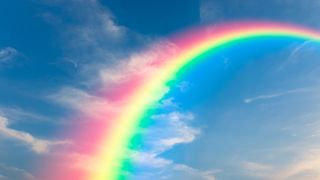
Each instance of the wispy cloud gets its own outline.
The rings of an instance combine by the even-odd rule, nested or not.
[[[223,15],[223,14],[220,9],[214,1],[206,0],[201,0],[200,13],[200,19],[202,23],[210,23],[217,22]]]
[[[126,53],[124,50],[125,43],[124,42],[131,38],[128,34],[128,29],[115,23],[115,19],[111,12],[97,0],[68,0],[70,1],[57,0],[53,1],[49,0],[44,0],[47,5],[58,7],[64,11],[72,21],[72,22],[64,20],[66,19],[56,12],[47,12],[40,14],[44,21],[50,24],[60,32],[62,44],[61,45],[65,53],[63,58],[66,63],[71,65],[75,68],[77,68],[84,73],[89,74],[94,72],[98,69],[90,70],[94,64],[112,64],[114,59],[114,55],[117,54],[119,49],[120,49],[122,55]]]
[[[0,63],[8,62],[9,61],[13,59],[19,55],[18,51],[14,48],[10,47],[4,47],[6,48],[1,48],[0,51]]]
[[[293,58],[304,48],[309,44],[313,42],[313,40],[308,40],[306,41],[305,41],[294,48],[291,52],[288,58],[289,60],[293,60],[291,59]]]
[[[186,81],[181,81],[183,82],[180,82],[177,86],[181,92],[185,92],[189,90],[191,86],[191,83]]]
[[[132,153],[132,157],[137,164],[141,166],[143,166],[155,168],[162,168],[172,164],[172,161],[170,160],[159,157],[157,156],[160,154],[149,152],[137,152],[137,151]]]
[[[191,167],[184,164],[175,163],[172,161],[163,158],[150,156],[151,155],[147,155],[149,160],[156,164],[152,164],[155,166],[145,166],[149,168],[148,169],[152,168],[156,168],[150,171],[136,172],[136,173],[130,176],[134,179],[144,180],[153,179],[178,179],[191,180],[195,179],[200,180],[213,180],[215,179],[215,175],[221,171],[217,169],[209,170],[201,170],[194,168]]]
[[[193,168],[190,167],[186,165],[180,164],[176,164],[178,165],[175,165],[174,169],[182,171],[186,173],[187,173],[187,177],[183,179],[189,178],[190,180],[195,178],[197,179],[210,180],[215,180],[215,174],[220,172],[220,170],[215,170],[203,171]]]
[[[279,64],[276,68],[276,70],[278,70],[282,71],[288,69],[290,69],[290,66],[295,66],[303,61],[305,61],[309,63],[313,61],[315,59],[317,59],[315,55],[318,49],[316,44],[318,44],[313,40],[306,40],[301,43],[297,44],[294,44],[287,49],[286,51],[282,52],[281,56],[283,56],[284,61]]]
[[[41,122],[45,121],[46,122],[52,122],[51,119],[46,116],[39,114],[31,112],[26,111],[20,108],[14,107],[10,107],[0,106],[0,116],[3,116],[13,120],[27,119],[30,120],[30,119]]]
[[[252,176],[258,178],[263,178],[263,179],[267,178],[271,178],[272,174],[273,171],[275,170],[273,166],[266,164],[255,162],[249,161],[246,161],[242,162],[242,168],[244,169],[247,176]]]
[[[2,116],[0,116],[0,134],[4,135],[5,137],[19,141],[25,144],[31,148],[31,150],[35,152],[36,153],[45,153],[49,152],[50,148],[50,147],[58,145],[65,145],[70,143],[70,142],[65,140],[63,141],[53,141],[41,139],[37,138],[33,136],[29,133],[22,131],[12,129],[9,127],[9,123],[8,119]]]
[[[127,57],[123,59],[118,59],[118,63],[111,67],[110,66],[106,68],[100,70],[100,77],[103,83],[109,85],[115,83],[121,83],[129,78],[133,76],[148,77],[158,72],[159,71],[158,66],[155,65],[156,62],[163,59],[167,59],[177,54],[179,50],[177,46],[169,41],[163,40],[149,45],[149,48],[141,52],[132,53]]]
[[[29,172],[26,171],[26,170],[13,167],[0,163],[0,180],[37,180],[37,178]]]
[[[319,149],[313,149],[307,150],[296,155],[293,161],[280,165],[264,164],[255,162],[247,161],[243,162],[242,167],[245,171],[246,175],[249,176],[261,179],[277,179],[281,180],[290,179],[313,179],[315,180],[320,178],[320,153]]]
[[[165,99],[161,100],[161,101],[158,106],[161,108],[177,108],[178,106],[178,104],[174,101],[174,97],[172,97]]]
[[[299,89],[295,89],[283,91],[275,93],[259,95],[259,96],[252,97],[244,99],[244,102],[247,103],[252,103],[256,101],[262,100],[266,100],[275,98],[291,94],[299,93],[303,93],[315,91],[317,89],[313,88],[301,88]]]
[[[284,179],[291,179],[295,178],[302,177],[301,179],[320,179],[320,150],[318,149],[313,149],[305,151],[302,155],[301,154],[296,160],[286,167],[282,169],[282,171],[277,172],[277,177]]]
[[[244,168],[251,171],[269,171],[273,170],[273,167],[272,166],[260,163],[252,162],[248,161],[244,161],[243,164]]]
[[[48,96],[48,98],[57,103],[58,103],[67,108],[70,109],[77,111],[77,114],[81,114],[82,116],[91,117],[91,119],[95,119],[101,117],[107,117],[107,114],[115,113],[119,111],[119,106],[116,102],[112,103],[107,100],[106,99],[89,93],[83,90],[75,88],[69,87],[64,87],[61,89],[56,93],[52,95]]]

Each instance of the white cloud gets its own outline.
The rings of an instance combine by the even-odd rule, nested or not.
[[[247,103],[252,103],[256,101],[262,100],[266,100],[275,98],[291,94],[298,93],[302,93],[311,92],[316,90],[316,88],[299,88],[301,89],[296,89],[284,91],[276,93],[269,94],[265,94],[257,96],[244,99],[244,102]]]
[[[184,144],[192,142],[196,137],[196,135],[200,133],[200,130],[192,127],[187,124],[194,119],[193,115],[189,112],[185,113],[176,111],[166,114],[153,115],[151,118],[158,124],[145,130],[145,140],[149,149],[145,152],[137,152],[134,154],[141,154],[148,158],[152,157],[156,157],[162,153],[169,150],[178,144]],[[150,161],[146,159],[144,162],[148,163]],[[139,161],[143,162],[142,161],[141,156]]]
[[[132,157],[136,165],[140,167],[145,167],[152,170],[146,170],[141,173],[133,174],[133,179],[184,179],[189,180],[193,179],[206,180],[215,180],[215,174],[219,172],[215,170],[205,171],[196,169],[184,164],[177,163],[172,160],[161,157],[161,154],[173,148],[175,145],[180,144],[191,143],[196,137],[196,135],[200,133],[200,130],[192,127],[188,125],[195,117],[190,113],[184,113],[176,111],[170,113],[165,114],[161,114],[152,116],[152,119],[158,123],[157,127],[152,127],[148,129],[145,135],[146,143],[149,148],[145,151],[133,152]]]
[[[189,143],[193,141],[198,133],[199,134],[200,130],[190,127],[187,123],[194,119],[193,115],[191,113],[171,112],[172,113],[156,115],[152,116],[152,119],[159,122],[160,126],[158,127],[152,128],[148,130],[147,136],[154,137],[157,139],[150,139],[150,143],[153,144],[153,152],[161,153],[170,149],[177,144]],[[167,129],[164,134],[163,129]]]
[[[19,108],[13,107],[8,107],[0,106],[0,115],[1,115],[10,119],[18,120],[21,119],[26,119],[30,120],[31,119],[43,122],[44,121],[48,121],[53,122],[49,119],[51,118],[46,117],[46,116],[31,112],[28,112],[23,110]]]
[[[285,52],[285,56],[288,56],[286,57],[282,57],[286,59],[278,65],[277,70],[279,70],[281,71],[291,67],[289,66],[291,65],[297,65],[297,63],[301,63],[302,60],[310,62],[311,60],[315,58],[315,56],[314,56],[318,50],[316,43],[314,40],[306,40],[301,43],[297,44],[298,43],[293,43]]]
[[[191,167],[184,164],[181,164],[175,163],[166,159],[158,157],[157,158],[153,156],[148,155],[148,160],[153,163],[154,166],[149,166],[151,165],[146,162],[146,167],[151,168],[155,168],[151,171],[138,172],[130,176],[133,179],[145,180],[154,179],[174,179],[195,180],[193,179],[202,180],[214,180],[215,178],[215,174],[219,173],[221,171],[219,170],[214,169],[212,170],[204,171],[197,169]],[[158,166],[161,165],[163,166]]]
[[[15,48],[10,47],[6,47],[1,49],[0,50],[0,63],[3,62],[9,62],[7,61],[11,60],[17,56],[18,56],[19,53],[18,52]]]
[[[167,166],[173,163],[171,161],[157,156],[160,154],[148,152],[133,152],[132,155],[133,160],[134,158],[135,163],[139,164],[141,166],[156,168],[162,168]]]
[[[0,163],[0,180],[37,180],[37,178],[29,172],[25,171],[27,170],[17,168],[15,167],[8,166],[4,164]]]
[[[71,143],[68,141],[51,141],[37,138],[33,136],[29,133],[22,131],[12,129],[9,127],[9,123],[7,119],[7,118],[0,116],[0,134],[1,134],[8,138],[12,139],[17,140],[27,145],[31,148],[31,150],[37,153],[45,153],[49,152],[51,146],[59,145],[63,145]]]
[[[177,54],[179,50],[176,45],[168,41],[163,40],[150,45],[148,49],[142,52],[134,53],[130,54],[127,58],[118,60],[119,62],[111,67],[105,68],[100,70],[100,77],[104,85],[108,85],[116,83],[118,84],[123,82],[133,77],[149,77],[156,73],[160,70],[156,63],[160,62],[165,59],[169,59]]]
[[[178,106],[178,104],[174,101],[174,97],[172,97],[165,99],[161,100],[159,104],[158,103],[157,107],[162,108],[177,108]]]
[[[113,69],[119,61],[124,60],[131,52],[127,42],[135,43],[137,40],[137,44],[144,40],[143,36],[131,31],[125,27],[116,23],[115,18],[112,13],[108,8],[103,6],[99,0],[70,0],[66,1],[62,0],[42,0],[48,5],[56,7],[63,10],[64,15],[51,11],[40,14],[44,21],[52,25],[59,32],[60,36],[61,47],[64,51],[64,56],[56,63],[61,63],[77,70],[77,83],[87,86],[101,85],[100,72],[106,69]],[[71,21],[67,21],[63,16],[67,15]]]
[[[67,108],[70,108],[75,110],[88,117],[90,117],[90,120],[97,118],[100,118],[107,117],[108,114],[117,113],[119,109],[120,105],[119,102],[110,102],[105,98],[96,96],[82,90],[70,87],[64,87],[57,93],[53,95],[49,96],[49,98],[56,102],[61,104]]]
[[[289,56],[289,58],[287,59],[291,60],[304,48],[309,44],[313,42],[313,40],[308,40],[306,41],[305,41],[294,48]]]
[[[263,164],[255,162],[248,161],[242,162],[242,167],[244,170],[245,174],[249,176],[254,177],[261,179],[275,179],[279,180],[294,179],[305,179],[316,180],[320,178],[320,152],[319,148],[315,149],[309,148],[311,149],[305,149],[301,152],[297,153],[296,156],[291,159],[294,159],[290,161],[281,165]]]
[[[185,81],[181,81],[183,82],[180,82],[177,86],[181,92],[185,92],[189,90],[191,85],[190,86],[190,82]]]
[[[220,170],[217,170],[201,171],[182,164],[176,164],[174,167],[174,169],[181,171],[182,171],[187,174],[185,178],[182,179],[189,179],[191,180],[197,178],[195,179],[211,180],[215,180],[215,174],[220,172]]]
[[[266,164],[254,162],[249,161],[246,161],[242,162],[242,168],[244,169],[247,176],[250,176],[258,178],[267,179],[271,178],[272,176],[273,171],[275,170],[273,166]]]
[[[83,29],[89,30],[93,30],[95,24],[101,28],[100,30],[96,29],[95,32],[100,32],[93,36],[97,36],[101,32],[103,32],[108,35],[111,35],[116,36],[120,35],[123,27],[121,27],[115,24],[113,20],[114,18],[112,14],[102,6],[98,0],[71,0],[67,1],[61,0],[45,0],[48,5],[54,6],[58,6],[64,8],[74,16],[77,18],[83,18],[83,23],[85,23],[84,27],[89,27]],[[44,19],[48,17],[49,15],[49,19],[45,19],[50,21],[50,20],[54,19],[54,21],[58,21],[57,17],[52,14],[45,13]],[[86,37],[86,33],[85,32],[84,37]],[[95,33],[89,33],[92,35]]]
[[[248,161],[244,161],[243,164],[244,168],[251,171],[269,171],[273,170],[273,167],[272,166],[260,163],[252,162]]]
[[[312,179],[317,180],[315,179],[320,179],[320,150],[318,149],[310,149],[312,150],[307,150],[299,156],[301,157],[296,158],[296,160],[286,167],[282,169],[283,170],[276,173],[279,178],[286,179],[299,179],[297,178],[306,179]]]

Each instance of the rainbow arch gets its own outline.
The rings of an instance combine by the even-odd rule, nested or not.
[[[120,86],[115,89],[116,95],[126,102],[121,108],[121,112],[113,116],[109,119],[110,124],[104,128],[98,128],[101,133],[99,133],[99,141],[96,142],[94,150],[89,153],[90,157],[95,162],[89,170],[84,172],[63,172],[70,175],[59,177],[59,180],[67,180],[71,177],[80,180],[111,180],[120,179],[121,169],[122,164],[127,152],[127,148],[130,141],[137,131],[140,122],[151,105],[160,100],[167,91],[167,84],[171,81],[175,79],[177,74],[187,65],[191,65],[199,62],[194,60],[201,55],[213,50],[235,43],[263,37],[291,37],[306,40],[320,41],[320,33],[306,28],[282,23],[264,22],[235,22],[218,25],[198,28],[174,37],[170,40],[177,48],[176,52],[168,56],[157,58],[147,65],[153,67],[157,70],[147,77],[133,76],[125,82],[129,82],[131,88],[126,91],[126,83]],[[111,92],[106,98],[114,96]],[[81,131],[87,132],[86,128]],[[161,50],[161,46],[157,47]],[[92,133],[92,129],[88,131]]]

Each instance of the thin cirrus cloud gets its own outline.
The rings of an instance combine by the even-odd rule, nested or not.
[[[294,48],[289,56],[288,60],[289,58],[289,60],[296,56],[300,51],[304,49],[307,45],[313,42],[313,40],[308,40],[306,41],[305,41]]]
[[[318,89],[316,88],[301,88],[299,89],[295,89],[283,91],[275,93],[259,95],[257,96],[244,99],[244,103],[248,103],[246,104],[252,103],[258,101],[271,99],[287,95],[298,93],[303,93],[312,92]]]
[[[9,119],[13,119],[16,121],[24,119],[23,120],[29,119],[28,120],[32,119],[37,121],[34,122],[53,122],[51,121],[53,120],[48,117],[41,114],[38,114],[33,112],[29,112],[24,110],[20,108],[14,107],[10,107],[0,106],[0,116],[3,116]]]
[[[47,153],[50,151],[50,147],[60,145],[65,145],[70,143],[71,142],[66,140],[60,141],[53,141],[42,139],[37,138],[33,136],[29,133],[23,131],[15,130],[9,127],[9,123],[8,119],[2,116],[0,116],[0,134],[1,134],[5,137],[16,140],[26,145],[34,152],[40,154]]]

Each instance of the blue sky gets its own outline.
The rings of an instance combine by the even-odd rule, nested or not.
[[[259,1],[249,0],[244,2],[240,0],[189,0],[136,1],[126,0],[2,0],[0,6],[0,179],[21,180],[37,179],[35,168],[42,158],[57,154],[61,147],[68,146],[70,140],[62,136],[60,132],[78,122],[71,121],[73,114],[89,113],[81,104],[96,104],[101,102],[95,91],[100,85],[112,80],[117,74],[111,74],[118,65],[133,62],[145,61],[146,56],[142,56],[143,50],[159,42],[170,44],[169,36],[193,27],[237,20],[269,20],[294,23],[319,30],[319,14],[320,4],[317,0],[307,2],[303,0],[290,1],[282,0]],[[270,39],[267,44],[265,40],[258,40],[233,46],[211,55],[189,73],[183,76],[162,100],[155,114],[151,118],[155,125],[147,129],[143,148],[136,152],[134,173],[130,177],[134,179],[303,179],[320,179],[320,138],[319,105],[319,54],[320,45],[314,42],[294,39]]]

